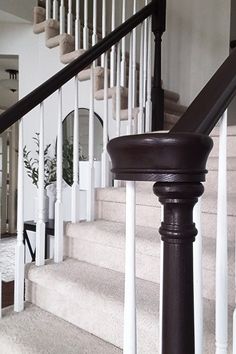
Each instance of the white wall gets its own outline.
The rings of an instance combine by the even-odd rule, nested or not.
[[[0,24],[0,55],[3,54],[7,55],[11,54],[19,56],[19,96],[21,98],[30,92],[40,84],[45,81],[65,66],[59,62],[59,49],[57,48],[51,50],[45,47],[45,38],[44,34],[37,35],[33,34],[31,25],[17,24]],[[57,112],[58,108],[57,97],[57,93],[53,93],[45,102],[45,144],[51,143],[54,146],[57,134]],[[32,140],[32,136],[35,132],[39,132],[39,106],[24,117],[24,142],[28,150],[35,150],[35,146]],[[25,174],[25,219],[31,219],[34,214],[34,198],[36,195],[36,189],[32,184],[30,179]],[[74,83],[71,79],[63,88],[63,117],[66,117],[74,108]],[[79,107],[89,109],[89,82],[83,82],[79,84]],[[103,105],[102,101],[95,101],[95,112],[101,117],[103,117]],[[115,123],[113,119],[110,123],[109,129],[112,133],[109,135],[114,137]],[[109,113],[111,110],[111,100],[109,100]],[[70,206],[65,209],[68,211]],[[112,116],[110,112],[108,117]]]
[[[0,8],[1,10],[28,21],[32,22],[33,18],[33,9],[37,2],[36,0],[1,0],[0,3]]]
[[[186,105],[189,105],[193,99],[228,55],[229,51],[230,23],[230,0],[168,0],[167,3],[167,31],[164,37],[163,70],[163,74],[164,86],[181,94],[181,102]]]

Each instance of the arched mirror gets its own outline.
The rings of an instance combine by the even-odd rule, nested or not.
[[[71,186],[73,182],[73,137],[74,115],[74,111],[73,111],[67,115],[63,121],[63,177],[66,183]],[[89,110],[84,108],[79,108],[79,137],[80,145],[79,149],[80,161],[88,161],[88,149],[89,127]],[[96,161],[100,161],[102,152],[103,142],[103,130],[102,121],[100,117],[94,113],[94,158]]]

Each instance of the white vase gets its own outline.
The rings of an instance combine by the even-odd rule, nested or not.
[[[47,192],[48,191],[44,190],[43,201],[43,217],[42,221],[44,222],[48,222],[49,218],[49,197],[47,196]],[[37,222],[39,217],[39,196],[35,197],[34,203],[35,201],[34,212],[34,221]]]
[[[49,198],[49,219],[50,219],[54,220],[55,216],[55,211],[56,193],[56,182],[55,182],[53,183],[52,183],[46,187],[47,191],[47,194]]]

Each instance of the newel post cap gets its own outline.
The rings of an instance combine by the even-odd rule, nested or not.
[[[119,137],[114,139],[109,142],[107,148],[111,158],[112,164],[112,171],[116,179],[121,180],[152,181],[159,182],[198,182],[205,181],[206,167],[206,162],[213,145],[212,139],[207,135],[188,133],[150,133],[146,134]]]

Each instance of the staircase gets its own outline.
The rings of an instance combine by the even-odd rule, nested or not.
[[[83,25],[80,26],[80,49],[76,49],[76,39],[74,35],[66,33],[60,34],[60,21],[52,18],[46,19],[46,9],[42,7],[38,6],[34,8],[34,19],[33,30],[35,34],[45,33],[45,46],[51,49],[59,47],[59,60],[64,64],[69,64],[86,52],[83,41]],[[164,103],[165,115],[164,128],[168,130],[173,127],[180,117],[186,111],[186,107],[180,104],[180,97],[177,93],[167,90],[164,91],[165,97]],[[94,94],[95,100],[99,101],[104,100],[104,68],[100,61],[94,70]],[[119,112],[121,121],[127,121],[129,113],[128,110],[128,98],[129,94],[128,85],[128,70],[126,69],[127,74],[125,76],[124,80],[125,86],[121,87],[120,98],[120,110]],[[107,98],[112,100],[112,111],[113,119],[116,119],[117,90],[116,86],[108,87],[108,96]],[[78,81],[83,82],[90,81],[91,72],[89,68],[87,70],[83,70],[78,76]],[[140,65],[138,61],[136,64],[136,75],[137,79],[136,88],[136,96],[139,96]],[[136,106],[132,108],[132,118],[137,122],[140,109],[136,101]],[[89,37],[91,40],[93,33],[93,27],[88,25],[89,27]],[[108,79],[110,79],[111,71],[111,61],[109,56],[109,62]],[[129,67],[129,53],[126,51],[126,66]],[[96,30],[98,40],[102,39],[102,33]],[[88,44],[90,48],[92,45],[92,40]]]
[[[49,347],[51,353],[65,352],[70,353],[121,353],[123,337],[124,268],[125,259],[125,187],[96,189],[96,221],[89,223],[85,222],[74,224],[69,223],[65,225],[64,247],[65,251],[65,260],[59,264],[48,261],[47,265],[39,268],[32,264],[27,265],[26,276],[26,299],[28,304],[25,311],[19,314],[12,314],[2,320],[0,330],[0,339],[4,344],[4,353],[46,353]],[[160,259],[160,238],[157,229],[161,215],[160,205],[152,192],[152,182],[137,182],[137,233],[136,237],[137,263],[137,310],[138,332],[138,353],[158,353],[158,343]],[[210,157],[208,167],[209,171],[205,185],[206,191],[202,201],[203,265],[204,327],[204,353],[214,353],[215,337],[214,311],[215,301],[215,244],[217,203],[216,199],[218,148],[218,129],[212,133],[215,145]],[[236,199],[235,192],[236,156],[234,146],[236,135],[236,127],[228,127],[228,173],[230,182],[228,186],[229,206],[228,210],[229,236],[229,329],[230,337],[228,354],[232,353],[232,319],[235,293],[234,288],[235,266],[235,230],[236,216],[235,205]],[[7,308],[5,316],[10,312]],[[39,337],[37,328],[41,334]]]
[[[128,334],[135,342],[135,324],[124,318],[125,271],[126,238],[131,234],[127,231],[126,212],[128,189],[122,181],[117,188],[109,187],[97,188],[95,192],[95,217],[90,213],[90,220],[79,222],[63,222],[61,215],[61,186],[59,181],[57,204],[55,242],[55,260],[48,259],[44,266],[44,251],[42,240],[36,241],[38,259],[35,264],[27,264],[22,279],[17,267],[18,276],[17,281],[20,289],[17,299],[17,313],[11,308],[4,309],[0,329],[1,354],[45,354],[72,353],[105,354],[122,353],[124,346],[124,331],[132,329]],[[227,211],[228,231],[228,320],[229,342],[225,349],[215,336],[216,274],[216,255],[218,167],[220,138],[219,128],[216,128],[210,133],[215,145],[208,160],[208,173],[201,205],[202,228],[198,238],[202,237],[202,263],[203,285],[202,289],[204,310],[203,315],[204,337],[203,348],[195,353],[213,354],[215,346],[224,348],[216,354],[233,354],[233,312],[235,308],[235,275],[236,183],[236,155],[234,145],[236,137],[236,127],[228,127],[228,149],[227,153],[228,185],[228,207]],[[160,350],[162,324],[160,322],[161,283],[162,273],[161,261],[162,245],[158,231],[163,213],[161,205],[152,190],[153,182],[140,182],[136,183],[136,231],[135,235],[136,251],[136,298],[137,320],[137,349],[124,349],[125,354],[142,354],[167,353]],[[79,63],[76,78],[81,82],[89,81],[94,89],[94,99],[98,101],[112,100],[111,117],[116,121],[126,121],[129,130],[132,119],[133,132],[147,133],[142,123],[143,132],[138,130],[139,113],[147,107],[137,99],[131,106],[130,99],[130,84],[129,75],[125,75],[124,85],[105,85],[106,80],[113,75],[112,58],[108,64],[108,71],[99,59],[91,72],[90,64],[81,71],[79,58],[90,51],[78,45],[78,40],[70,33],[61,33],[61,21],[50,16],[50,10],[37,6],[34,11],[34,30],[36,34],[45,33],[47,48],[60,47],[60,59],[62,63],[67,64]],[[179,94],[164,90],[165,123],[164,128],[170,130],[185,112],[186,108],[179,103]],[[17,264],[22,266],[24,255],[22,238],[18,227],[18,239]],[[141,67],[136,60],[133,66],[138,78],[133,88],[139,98],[140,89]],[[62,119],[59,108],[59,118],[57,164],[61,163],[60,158],[60,139]],[[61,104],[61,85],[57,82],[49,95],[59,89],[59,107]],[[132,70],[130,53],[126,53],[126,65]],[[22,312],[21,302],[25,284],[25,308]],[[37,224],[42,237],[43,222],[39,217]],[[43,145],[41,141],[39,161],[43,162]],[[41,106],[40,126],[43,132],[43,110]],[[22,108],[17,119],[21,118],[26,111]],[[63,257],[60,256],[62,241],[64,245]],[[74,183],[78,185],[78,176],[74,176]],[[147,95],[149,100],[151,92],[147,86]],[[93,158],[90,156],[91,170],[93,169]],[[196,343],[200,335],[196,329]],[[117,134],[113,133],[109,134],[110,139]],[[148,81],[155,83],[156,77]],[[119,101],[121,109],[116,109]],[[60,236],[63,229],[63,241]]]

